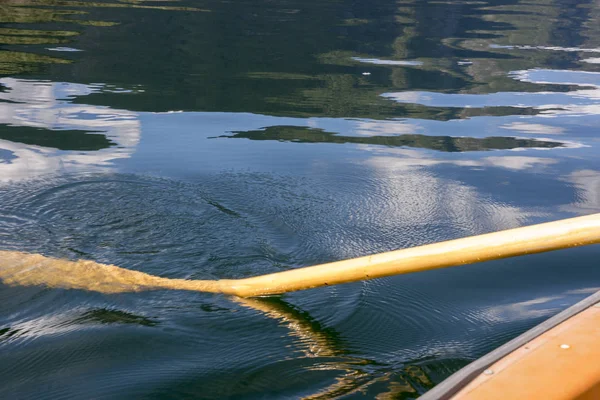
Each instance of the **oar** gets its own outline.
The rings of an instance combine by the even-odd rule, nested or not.
[[[228,294],[243,297],[264,296],[351,282],[454,266],[591,244],[600,242],[600,214],[568,219],[459,239],[352,259],[248,278],[231,280],[188,280],[163,278],[110,265],[101,264],[91,261],[68,261],[46,257],[41,255],[7,251],[0,251],[0,280],[9,285],[33,285],[90,290],[107,293],[125,292],[158,289],[175,289]]]

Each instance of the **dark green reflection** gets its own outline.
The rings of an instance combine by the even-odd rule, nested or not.
[[[402,146],[428,149],[446,152],[458,152],[526,148],[552,148],[564,146],[559,142],[542,141],[533,139],[523,139],[511,137],[494,137],[482,138],[420,135],[416,134],[407,134],[395,136],[366,136],[360,137],[339,135],[319,129],[291,126],[274,126],[259,130],[236,132],[231,136],[219,136],[223,138],[241,138],[255,140],[271,140],[304,143],[347,143],[377,145],[396,147]]]
[[[86,312],[74,322],[81,323],[89,322],[105,324],[135,324],[145,326],[153,326],[157,325],[157,322],[145,317],[118,310],[101,308],[103,309],[96,309]]]
[[[516,81],[506,74],[511,70],[573,66],[577,59],[577,54],[514,50],[490,47],[489,44],[538,43],[544,38],[564,37],[567,33],[558,18],[570,7],[547,0],[532,4],[515,0],[470,2],[431,2],[420,0],[399,3],[383,0],[365,1],[310,1],[290,0],[282,3],[264,0],[207,3],[212,13],[173,13],[128,9],[118,17],[122,24],[102,31],[102,35],[82,35],[79,41],[82,48],[110,48],[110,51],[86,55],[85,68],[56,67],[55,75],[81,82],[112,82],[123,87],[136,81],[146,90],[134,96],[100,93],[87,97],[86,102],[99,105],[110,104],[116,108],[144,111],[188,110],[246,112],[275,115],[375,118],[408,117],[438,119],[467,118],[470,111],[456,109],[445,111],[407,108],[380,97],[381,93],[408,90],[429,90],[448,93],[486,93],[502,91],[535,91],[558,88]],[[419,66],[375,65],[357,61],[353,57],[421,61]],[[577,8],[577,23],[567,29],[588,30],[590,36],[599,28],[581,25],[589,14],[589,8]],[[486,109],[478,115],[504,115],[524,111]],[[581,33],[576,39],[581,46],[595,47]],[[472,65],[462,65],[457,62],[467,59]]]
[[[0,51],[0,74],[4,75],[15,74],[19,74],[36,71],[38,67],[49,64],[67,64],[71,62],[64,59],[32,53],[12,51]]]
[[[110,27],[120,24],[110,16],[110,20],[97,20],[89,17],[89,11],[97,9],[141,9],[171,11],[207,11],[192,7],[187,7],[164,5],[160,5],[153,1],[148,4],[141,0],[126,0],[110,2],[100,1],[96,2],[63,0],[4,0],[0,6],[0,24],[11,24],[12,27],[0,27],[0,45],[35,46],[24,52],[9,51],[0,48],[0,74],[18,74],[39,72],[46,63],[64,64],[71,63],[71,59],[64,57],[50,57],[45,55],[46,49],[40,48],[39,45],[48,45],[65,44],[74,41],[81,31],[65,30],[64,26],[90,27],[93,29],[99,27]],[[34,29],[40,24],[49,29]],[[172,0],[165,0],[160,3],[170,3]]]
[[[88,151],[99,150],[110,147],[114,145],[105,135],[95,132],[79,130],[51,130],[43,128],[24,126],[18,126],[4,125],[0,124],[0,139],[32,145],[55,148],[61,150],[69,150]]]
[[[21,60],[4,60],[0,49],[0,74],[11,74],[50,71],[54,81],[79,82],[107,82],[122,88],[137,84],[145,90],[129,97],[113,93],[97,93],[86,97],[85,103],[135,111],[160,111],[181,110],[247,112],[275,115],[373,118],[408,117],[440,120],[482,115],[534,114],[534,110],[484,109],[475,112],[464,109],[433,109],[408,107],[380,97],[382,93],[406,90],[428,90],[449,93],[486,93],[502,91],[520,91],[560,90],[556,87],[516,81],[507,75],[508,71],[532,68],[575,68],[580,58],[576,52],[525,51],[489,45],[539,44],[596,48],[593,38],[600,34],[598,24],[588,23],[593,8],[590,0],[581,1],[575,9],[569,2],[542,0],[534,4],[516,0],[465,2],[432,2],[417,0],[398,3],[385,0],[361,1],[311,1],[291,0],[281,3],[268,0],[214,1],[141,1],[7,0],[0,9],[0,22],[11,26],[0,29],[0,45],[11,51],[29,55]],[[43,45],[53,43],[73,46],[84,51],[75,55],[63,53],[50,59]],[[371,59],[418,61],[419,65],[378,65],[357,61],[356,57]]]
[[[5,340],[20,332],[20,329],[16,329],[8,327],[6,328],[0,328],[0,341]]]

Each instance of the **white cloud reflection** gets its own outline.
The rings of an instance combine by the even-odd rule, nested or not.
[[[87,85],[59,82],[24,80],[3,77],[0,82],[4,89],[0,94],[0,124],[15,127],[25,127],[46,129],[59,136],[61,130],[73,130],[93,132],[88,134],[103,134],[114,144],[109,147],[91,151],[66,151],[53,148],[4,140],[0,140],[0,181],[11,181],[25,179],[53,172],[67,172],[74,169],[99,168],[107,166],[115,159],[130,157],[140,140],[140,122],[136,113],[125,110],[115,110],[107,107],[73,104],[69,101],[76,96],[86,96],[102,89],[102,85]],[[2,159],[2,154],[9,155]]]
[[[410,60],[395,60],[371,58],[352,57],[352,60],[357,61],[363,63],[378,65],[397,66],[420,66],[424,63],[420,61]]]
[[[389,136],[405,134],[416,134],[423,133],[424,129],[420,126],[409,122],[405,120],[391,120],[385,121],[365,120],[361,120],[356,122],[354,133],[363,136]]]
[[[576,301],[572,296],[579,296],[590,295],[596,292],[600,288],[594,287],[572,290],[568,290],[562,293],[556,295],[540,297],[534,299],[488,307],[479,312],[486,321],[499,323],[522,320],[530,320],[536,318],[548,317],[561,311]]]
[[[431,107],[483,108],[484,107],[501,107],[532,108],[540,110],[541,114],[548,116],[559,115],[600,115],[600,72],[561,70],[529,69],[508,73],[513,79],[524,82],[551,85],[565,85],[578,86],[582,88],[566,92],[543,91],[537,92],[499,92],[483,94],[453,93],[421,92],[412,91],[385,93],[381,96],[403,103],[413,103]]]
[[[558,161],[554,159],[538,157],[520,156],[494,156],[482,158],[481,162],[482,166],[491,166],[514,170],[523,170],[535,167],[541,167],[549,165],[556,164]]]
[[[442,220],[445,226],[450,226],[469,235],[517,227],[522,225],[531,217],[539,214],[497,201],[489,196],[480,193],[478,188],[457,180],[443,177],[425,168],[420,168],[424,163],[429,166],[434,165],[434,160],[427,159],[380,157],[372,157],[366,162],[372,169],[377,178],[379,197],[387,200],[378,205],[378,214],[391,223],[403,226],[408,230],[419,231],[414,227],[438,226]],[[431,242],[431,237],[423,237],[421,241],[425,243]]]
[[[589,58],[581,60],[581,61],[592,64],[600,64],[600,58],[596,58],[598,57],[594,58]]]
[[[561,179],[571,185],[575,190],[575,198],[573,202],[567,205],[562,206],[561,210],[583,215],[600,212],[600,171],[592,170],[576,170]]]
[[[501,125],[500,128],[511,130],[523,133],[532,134],[541,134],[556,135],[564,133],[564,129],[560,127],[543,124],[536,123],[514,122],[509,124]]]
[[[427,167],[445,164],[466,167],[495,167],[516,170],[525,170],[535,168],[543,168],[550,165],[558,163],[556,159],[544,157],[507,155],[485,157],[469,159],[463,158],[439,158],[433,157],[430,153],[421,150],[400,148],[384,148],[366,145],[362,147],[381,157],[401,168]]]

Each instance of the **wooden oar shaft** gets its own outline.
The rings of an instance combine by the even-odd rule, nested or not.
[[[217,281],[220,292],[246,297],[278,294],[325,286],[435,269],[528,254],[538,253],[596,243],[600,243],[600,214],[568,219],[459,239],[352,259],[237,280],[225,280]]]
[[[600,242],[600,214],[585,216],[454,240],[347,260],[238,280],[189,280],[164,278],[92,261],[68,261],[32,254],[10,251],[0,251],[0,281],[10,285],[41,285],[73,289],[90,290],[105,293],[132,292],[144,290],[169,289],[231,294],[241,297],[251,297],[277,294],[325,286],[447,267],[591,244]]]

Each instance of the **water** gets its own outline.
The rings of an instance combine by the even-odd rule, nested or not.
[[[600,177],[598,131],[600,124],[600,14],[593,2],[560,0],[452,2],[404,1],[137,1],[5,0],[0,7],[0,250],[24,251],[73,260],[83,258],[170,278],[202,279],[239,278],[600,211]],[[0,285],[0,394],[10,399],[339,398],[415,398],[464,365],[596,290],[600,286],[599,247],[591,247],[306,291],[268,299],[242,300],[226,296],[174,291],[104,294],[81,290]]]

